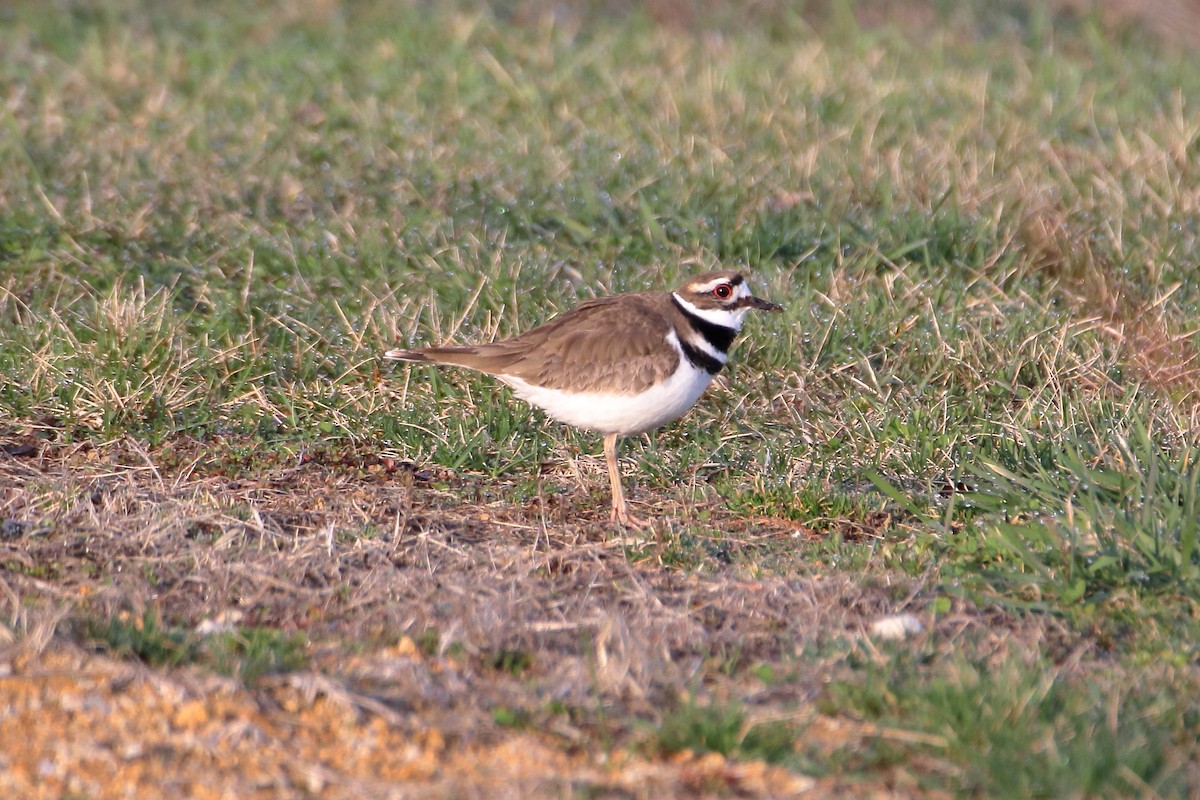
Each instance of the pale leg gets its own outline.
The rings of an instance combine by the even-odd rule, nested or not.
[[[604,447],[610,481],[612,500],[612,508],[610,520],[631,528],[644,528],[649,526],[650,522],[632,515],[628,510],[621,483],[616,448],[618,436],[614,434],[604,437]]]

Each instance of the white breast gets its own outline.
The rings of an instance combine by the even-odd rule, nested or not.
[[[516,396],[543,410],[552,418],[573,426],[606,434],[633,435],[649,431],[676,419],[692,407],[713,379],[711,374],[694,366],[684,355],[676,334],[672,329],[665,340],[679,355],[679,368],[664,381],[638,394],[621,394],[590,392],[578,393],[536,386],[518,378],[500,375],[499,379],[511,386]]]

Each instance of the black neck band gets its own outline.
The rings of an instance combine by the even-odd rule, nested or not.
[[[687,360],[699,369],[703,370],[714,376],[720,372],[724,365],[721,361],[700,349],[686,340],[681,340],[680,345]]]

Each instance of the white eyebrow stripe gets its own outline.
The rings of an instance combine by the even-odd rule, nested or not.
[[[713,291],[719,286],[723,284],[728,284],[732,285],[730,279],[726,278],[717,278],[703,284],[690,284],[688,288],[691,291],[700,294],[708,293]],[[739,286],[745,286],[744,282],[739,284]]]

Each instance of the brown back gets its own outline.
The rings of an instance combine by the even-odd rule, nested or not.
[[[677,312],[665,291],[617,295],[591,300],[541,326],[507,340],[475,346],[425,348],[408,353],[425,358],[412,358],[466,367],[502,377],[511,376],[547,388],[610,393],[638,393],[667,378],[679,366],[679,353],[663,346]]]

